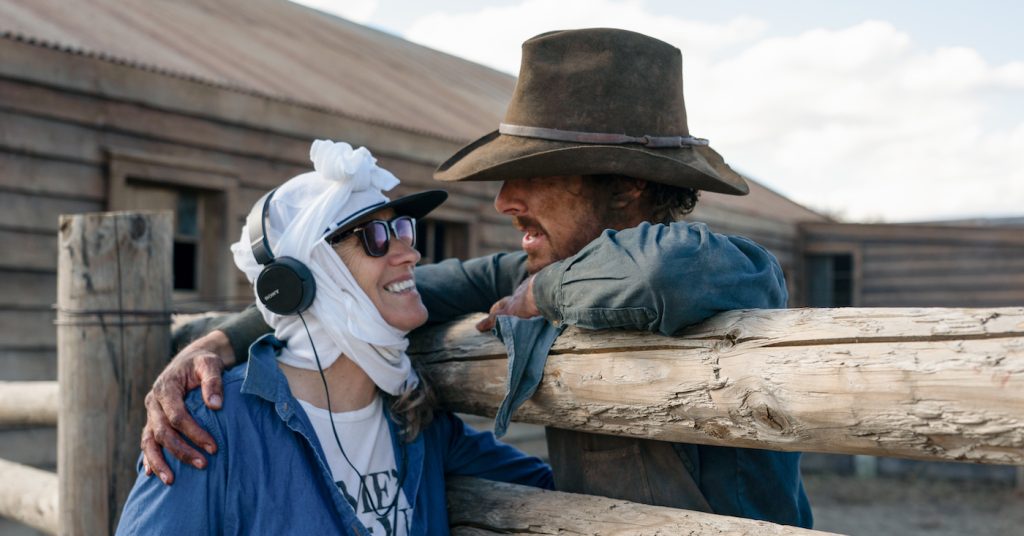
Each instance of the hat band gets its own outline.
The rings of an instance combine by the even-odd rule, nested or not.
[[[654,136],[646,135],[637,137],[622,134],[573,131],[499,123],[499,134],[556,141],[611,145],[638,144],[653,148],[674,148],[686,146],[707,146],[710,142],[706,139],[689,136]]]

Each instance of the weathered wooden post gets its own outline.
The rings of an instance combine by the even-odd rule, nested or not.
[[[88,535],[113,534],[121,507],[134,481],[140,432],[145,419],[143,399],[151,383],[168,358],[172,273],[172,216],[170,212],[116,213],[65,215],[60,219],[57,300],[58,379],[60,387],[58,434],[58,473],[61,534]]]

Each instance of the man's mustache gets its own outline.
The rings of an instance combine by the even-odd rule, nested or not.
[[[546,235],[546,231],[542,225],[534,219],[529,217],[525,217],[513,216],[512,221],[513,226],[518,230],[524,232],[528,230],[538,231],[539,232]]]

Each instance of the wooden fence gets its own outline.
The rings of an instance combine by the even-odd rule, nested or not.
[[[843,309],[735,310],[715,317],[675,338],[636,332],[591,332],[570,328],[559,337],[551,351],[540,388],[515,414],[518,421],[583,431],[672,441],[764,449],[890,456],[928,460],[1024,465],[1024,308],[974,309]],[[507,365],[504,346],[490,334],[477,333],[470,319],[416,337],[409,352],[424,364],[446,407],[462,412],[493,417],[504,394]]]
[[[84,535],[109,534],[115,529],[119,511],[135,479],[140,431],[144,422],[143,397],[169,357],[173,220],[170,212],[87,214],[61,217],[58,246],[57,311],[58,382],[0,382],[0,425],[29,424],[58,425],[58,475],[8,462],[0,462],[0,514],[49,533]]]
[[[673,338],[644,333],[567,330],[554,345],[539,391],[516,413],[515,420],[590,432],[716,445],[1024,465],[1024,309],[819,309],[736,311],[722,314]],[[144,394],[167,358],[169,336],[171,215],[118,213],[64,217],[61,222],[58,285],[58,382],[0,382],[0,424],[58,424],[58,475],[0,460],[0,514],[53,534],[99,534],[111,532],[134,477]],[[819,534],[823,533],[753,521],[470,479],[456,479],[448,484],[449,511],[454,535],[560,532],[600,534]],[[504,393],[507,364],[504,348],[492,335],[477,333],[469,319],[415,334],[409,353],[424,363],[446,407],[460,412],[493,416]]]

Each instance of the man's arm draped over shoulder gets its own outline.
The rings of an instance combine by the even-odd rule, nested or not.
[[[608,230],[574,256],[552,264],[537,273],[533,279],[533,295],[536,307],[547,319],[591,329],[635,329],[670,334],[722,311],[745,308],[785,308],[787,296],[783,274],[774,256],[748,239],[711,233],[704,224],[675,223],[670,225],[643,225],[617,232]],[[473,312],[486,312],[498,300],[513,293],[526,277],[524,252],[499,254],[465,261],[449,260],[416,268],[417,287],[430,314],[429,321],[436,324]],[[168,481],[170,469],[162,459],[161,444],[181,459],[188,459],[199,468],[206,462],[172,430],[178,430],[211,453],[217,450],[210,437],[184,414],[182,400],[186,387],[178,380],[162,382],[176,386],[159,388],[165,371],[147,397],[148,418],[142,441],[146,464]],[[240,362],[246,359],[249,344],[269,330],[255,306],[227,319],[216,327],[225,335]],[[179,374],[202,381],[204,400],[215,400],[220,391],[219,368],[199,366],[184,352],[175,357]],[[201,351],[201,339],[185,350]]]

